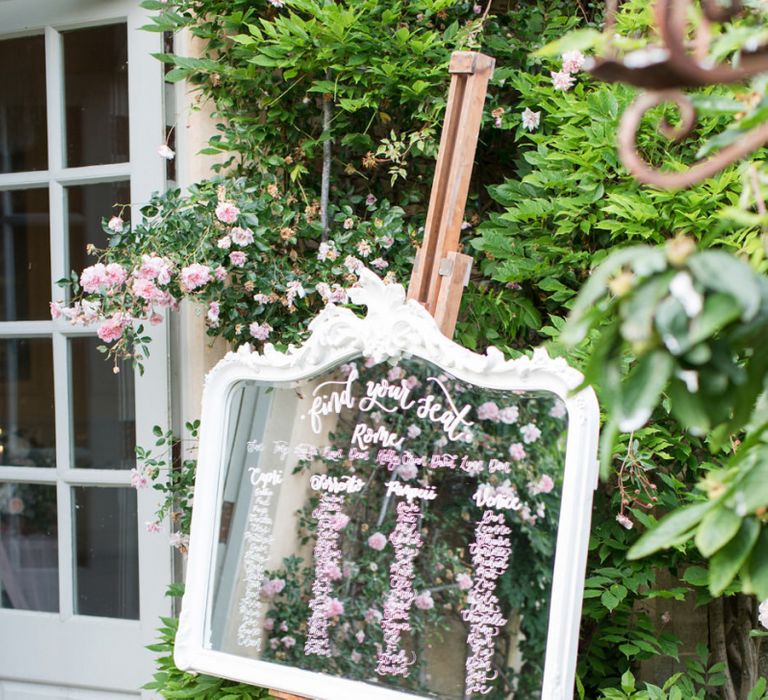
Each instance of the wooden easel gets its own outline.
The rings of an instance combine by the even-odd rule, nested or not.
[[[470,182],[488,83],[493,73],[495,59],[477,52],[453,52],[449,66],[451,80],[445,116],[425,227],[424,239],[417,251],[408,291],[408,298],[417,300],[434,316],[442,332],[450,338],[454,332],[464,287],[468,284],[473,258],[459,251],[459,240]],[[270,695],[280,700],[309,700],[303,697],[270,688]]]

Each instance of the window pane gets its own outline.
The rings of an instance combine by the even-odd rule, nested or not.
[[[137,501],[135,489],[125,488],[75,487],[73,491],[76,553],[75,610],[76,614],[133,619],[139,619],[138,548],[137,521]]]
[[[0,173],[47,169],[47,131],[46,108],[45,55],[44,37],[40,35],[0,41],[0,130]]]
[[[84,29],[63,33],[65,85],[67,164],[71,167],[128,161],[128,83],[127,60],[127,32],[125,23]]]
[[[0,339],[0,465],[54,467],[55,463],[55,438],[52,341],[47,338],[37,339]]]
[[[49,204],[47,188],[19,191],[0,191],[0,321],[50,319],[49,303],[51,292],[49,225]]]
[[[5,483],[0,485],[0,607],[51,612],[57,612],[59,608],[56,488],[51,485],[40,485]]]
[[[130,182],[115,182],[83,186],[70,187],[66,189],[67,197],[68,229],[69,235],[69,268],[79,272],[96,261],[86,253],[86,245],[92,244],[101,249],[107,247],[108,239],[101,226],[102,217],[108,218],[121,212],[113,208],[115,204],[128,204],[130,200]],[[126,208],[121,215],[126,222],[129,220],[130,209]]]
[[[117,375],[113,371],[113,365],[96,349],[102,342],[95,337],[70,338],[71,377],[73,448],[73,466],[79,468],[106,468],[129,469],[135,466],[135,433],[134,378],[130,366],[125,364]]]

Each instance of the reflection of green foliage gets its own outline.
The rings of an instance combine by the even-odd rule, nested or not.
[[[473,422],[471,442],[447,441],[441,425],[416,417],[415,408],[393,412],[344,410],[329,436],[331,448],[348,450],[355,425],[362,421],[374,427],[383,426],[405,438],[403,448],[418,457],[436,454],[455,454],[485,461],[485,469],[479,475],[455,469],[419,468],[416,477],[395,476],[403,482],[435,486],[439,497],[422,503],[422,534],[425,542],[416,562],[415,593],[430,591],[436,606],[428,610],[411,609],[412,634],[403,638],[403,646],[418,652],[408,679],[386,678],[387,682],[416,691],[430,692],[423,652],[427,640],[439,639],[466,604],[467,593],[459,588],[456,577],[473,574],[468,546],[474,539],[474,524],[483,512],[471,499],[479,484],[515,490],[525,505],[518,512],[508,511],[512,549],[510,564],[497,586],[505,615],[519,615],[523,637],[519,643],[524,665],[518,679],[506,665],[511,640],[501,639],[494,664],[500,672],[489,698],[507,697],[517,682],[519,697],[534,698],[540,690],[544,655],[564,449],[564,423],[560,413],[548,415],[560,401],[545,393],[518,395],[513,392],[472,386],[442,373],[440,369],[423,361],[407,359],[394,366],[358,367],[360,374],[354,385],[358,401],[368,381],[379,381],[389,375],[396,386],[403,380],[413,385],[411,400],[433,393],[437,401],[443,395],[427,377],[439,377],[461,409],[466,402],[474,407],[468,417]],[[345,496],[344,512],[351,518],[340,539],[345,572],[334,593],[345,605],[344,615],[331,621],[330,637],[337,653],[330,658],[303,654],[314,571],[300,557],[288,557],[283,568],[268,575],[286,580],[285,588],[275,599],[268,614],[271,629],[265,653],[269,659],[353,678],[385,680],[375,674],[377,645],[384,643],[380,626],[365,619],[370,606],[380,610],[389,589],[389,565],[393,558],[391,543],[380,553],[367,545],[367,538],[376,531],[387,534],[395,527],[395,498],[386,498],[387,484],[394,474],[377,462],[378,446],[371,446],[368,459],[335,461],[320,458],[302,461],[296,471],[317,474],[318,466],[331,477],[354,474],[367,482],[362,492]],[[315,545],[317,524],[312,514],[320,500],[313,494],[299,514],[301,543]],[[492,401],[498,409],[516,407],[517,417],[507,423],[478,416],[477,408]],[[551,493],[537,493],[532,487],[544,473],[557,484]],[[491,457],[510,463],[510,473],[488,473],[488,464]],[[525,442],[521,428],[528,424],[535,424],[542,433],[538,439]],[[523,443],[527,456],[517,462],[508,454],[511,443]]]

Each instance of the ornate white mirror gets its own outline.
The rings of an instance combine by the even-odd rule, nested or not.
[[[175,656],[179,667],[327,700],[421,697],[461,700],[474,697],[560,700],[571,698],[593,489],[596,483],[597,404],[591,389],[572,394],[582,378],[575,370],[541,352],[510,362],[493,349],[481,357],[441,336],[432,318],[397,285],[387,286],[366,270],[352,300],[369,308],[363,320],[347,309],[330,306],[313,321],[311,337],[303,346],[283,354],[270,347],[261,355],[244,348],[227,356],[209,375],[204,393],[200,452],[186,586]]]

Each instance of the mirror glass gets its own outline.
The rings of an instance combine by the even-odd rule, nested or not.
[[[308,379],[290,383],[238,382],[230,389],[221,458],[213,573],[206,610],[206,646],[213,650],[389,687],[421,697],[540,699],[568,422],[564,403],[554,393],[486,388],[464,382],[430,362],[412,356],[392,365],[358,358]]]

